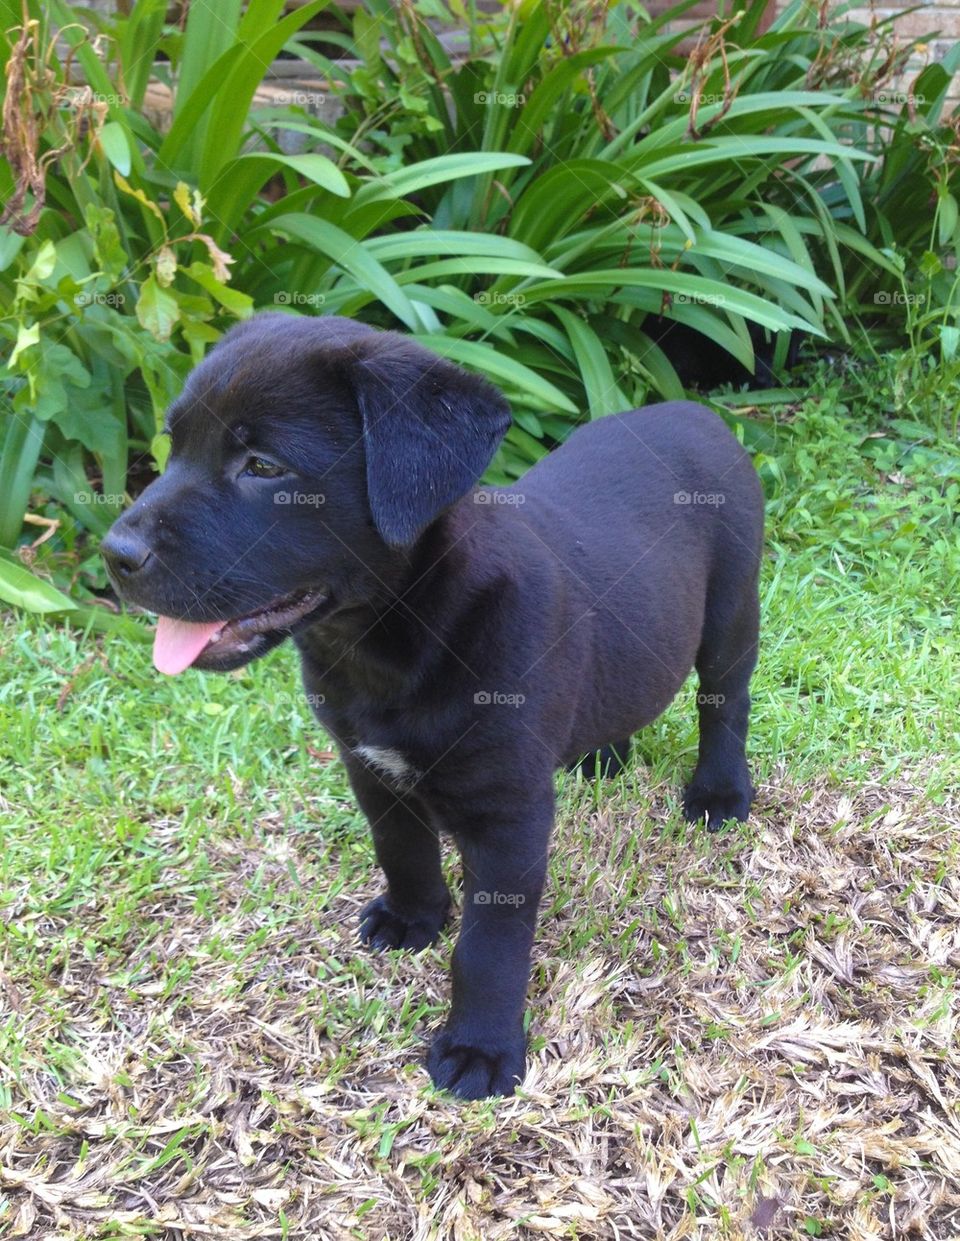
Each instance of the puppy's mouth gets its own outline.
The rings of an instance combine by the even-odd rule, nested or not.
[[[189,667],[213,671],[227,671],[241,666],[265,653],[316,612],[327,602],[328,596],[319,590],[307,590],[284,597],[246,616],[211,622],[195,622],[163,616],[158,617],[153,654],[154,666],[162,673],[175,676]]]

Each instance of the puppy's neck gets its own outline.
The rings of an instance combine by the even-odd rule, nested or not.
[[[451,628],[462,602],[466,549],[462,546],[453,512],[448,511],[431,524],[411,548],[398,551],[391,562],[366,575],[359,594],[348,598],[330,614],[294,637],[303,659],[315,673],[328,677],[348,695],[373,691],[386,697],[415,692],[418,683],[435,671],[435,665],[448,654],[441,636]]]

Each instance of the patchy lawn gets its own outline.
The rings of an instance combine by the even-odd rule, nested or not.
[[[531,1052],[522,1094],[508,1101],[456,1104],[433,1092],[421,1063],[427,1036],[443,1017],[450,938],[421,956],[368,954],[356,944],[356,912],[380,887],[371,848],[340,771],[299,698],[293,653],[283,650],[236,676],[157,678],[145,648],[10,618],[0,627],[0,903],[0,1236],[76,1238],[488,1238],[543,1235],[586,1238],[951,1238],[960,1235],[960,1078],[955,981],[960,959],[958,653],[952,613],[960,582],[955,483],[960,459],[944,447],[853,420],[833,391],[784,413],[760,460],[771,504],[763,638],[751,748],[760,797],[748,826],[714,836],[681,823],[678,792],[696,751],[692,690],[639,738],[639,757],[627,777],[603,787],[566,777],[530,995]]]

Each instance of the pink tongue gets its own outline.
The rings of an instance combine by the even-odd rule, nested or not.
[[[216,633],[224,627],[224,622],[196,623],[160,616],[157,625],[153,653],[153,662],[158,671],[171,676],[179,674],[194,662]]]

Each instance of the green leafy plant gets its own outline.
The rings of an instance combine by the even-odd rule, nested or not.
[[[327,3],[316,0],[285,15],[282,0],[190,7],[184,29],[167,26],[162,0],[143,0],[91,33],[63,0],[0,0],[9,91],[0,185],[9,204],[0,237],[0,301],[9,356],[0,429],[0,547],[22,540],[25,514],[63,527],[37,550],[41,568],[104,530],[126,491],[163,463],[157,420],[191,366],[230,322],[260,307],[342,313],[411,332],[437,352],[490,375],[514,402],[515,422],[489,476],[497,482],[518,476],[581,420],[683,390],[659,338],[665,321],[695,328],[752,368],[758,331],[785,343],[791,330],[845,340],[848,309],[866,282],[898,270],[863,193],[885,165],[869,128],[880,115],[874,89],[892,70],[865,28],[795,2],[760,34],[761,0],[752,0],[732,17],[702,24],[693,52],[667,26],[692,0],[651,21],[635,0],[569,4],[531,0],[484,17],[435,1],[397,6],[374,0],[320,45],[336,44],[355,61],[333,64],[303,28]],[[284,49],[311,60],[341,97],[344,113],[334,129],[297,107],[256,107],[254,96],[265,66]],[[436,31],[468,23],[469,48],[450,53]],[[169,127],[147,105],[148,88],[168,95]],[[82,81],[53,55],[55,29]],[[102,581],[91,559],[80,584]]]
[[[875,358],[892,347],[900,347],[896,380],[897,410],[910,416],[913,408],[936,409],[937,430],[957,429],[960,376],[960,184],[960,146],[955,118],[945,114],[952,77],[960,65],[960,46],[954,46],[941,62],[927,66],[905,92],[888,88],[874,93],[883,112],[883,128],[860,136],[874,143],[879,160],[867,171],[863,191],[864,210],[863,235],[871,244],[874,261],[867,267],[848,260],[848,281],[852,308],[864,325],[863,348]]]
[[[758,34],[762,4],[750,3],[736,18],[707,24],[692,56],[678,52],[682,35],[666,33],[666,22],[691,6],[682,3],[652,23],[635,4],[526,3],[471,27],[471,48],[463,60],[452,57],[416,8],[376,0],[354,19],[352,51],[360,60],[342,91],[346,109],[337,131],[353,147],[362,146],[382,176],[362,182],[347,202],[309,195],[265,209],[249,239],[265,246],[255,298],[268,301],[276,282],[301,282],[322,293],[326,310],[402,322],[439,353],[484,369],[509,390],[517,419],[492,473],[501,480],[517,475],[574,425],[582,410],[594,417],[657,396],[680,396],[680,380],[657,340],[666,319],[703,331],[751,369],[755,347],[749,324],[785,336],[793,329],[845,339],[843,238],[826,196],[839,197],[854,216],[862,211],[858,187],[873,156],[850,143],[849,130],[869,112],[852,73],[829,90],[807,86],[837,35],[796,4],[764,34]],[[354,251],[374,260],[376,278],[337,262],[330,223],[361,244]],[[451,183],[430,173],[459,158],[474,174]],[[513,156],[498,168],[480,169],[477,154]],[[455,14],[434,3],[429,14],[455,21]],[[869,260],[874,248],[860,239],[859,261]]]
[[[279,3],[212,8],[194,5],[182,34],[164,27],[165,5],[146,0],[105,28],[97,43],[67,5],[1,1],[6,37],[0,41],[7,79],[0,185],[7,203],[0,232],[0,337],[8,344],[0,435],[0,547],[12,548],[20,536],[33,490],[56,503],[64,521],[101,534],[122,506],[131,466],[142,473],[162,464],[164,446],[157,434],[162,413],[189,370],[230,321],[251,313],[252,299],[229,282],[233,258],[216,240],[259,202],[263,186],[278,169],[287,168],[297,184],[311,179],[335,194],[348,193],[343,176],[324,154],[288,158],[278,151],[245,152],[248,108],[264,67],[299,25],[324,6],[320,0],[281,20]],[[151,77],[169,87],[174,122],[165,134],[149,122],[142,105]],[[29,606],[8,563],[0,559],[0,598]],[[86,81],[78,86],[54,52],[57,30]],[[206,189],[215,183],[220,216],[214,220],[207,209]],[[90,561],[90,584],[102,581],[100,565]]]

